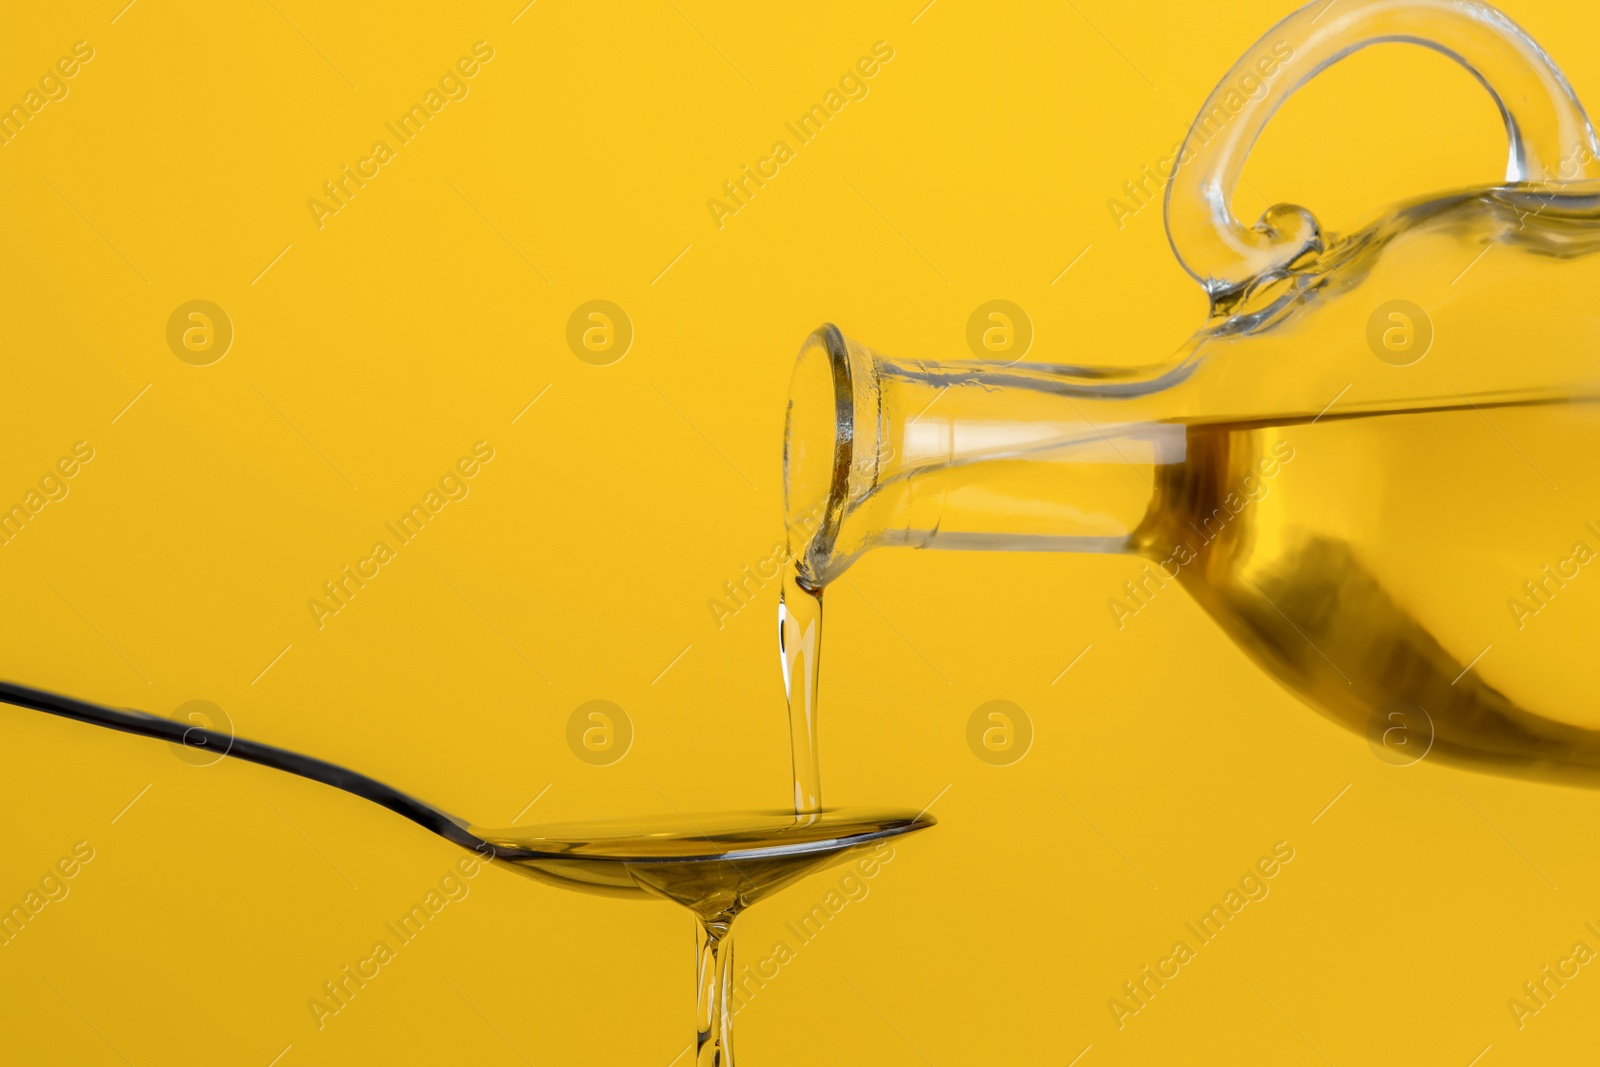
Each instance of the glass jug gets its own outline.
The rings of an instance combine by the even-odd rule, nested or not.
[[[798,585],[816,596],[869,548],[888,545],[966,550],[1128,553],[1146,560],[1136,577],[1106,597],[1107,626],[1121,628],[1167,585],[1181,585],[1258,664],[1323,714],[1412,759],[1427,755],[1512,774],[1600,785],[1600,697],[1589,655],[1600,624],[1600,383],[1596,376],[1600,318],[1589,299],[1600,285],[1600,150],[1585,112],[1547,54],[1498,10],[1470,0],[1315,0],[1265,35],[1225,77],[1192,126],[1167,187],[1166,224],[1174,254],[1211,297],[1210,319],[1171,359],[1135,368],[891,359],[845,338],[829,324],[807,338],[793,375],[785,437],[786,517]],[[1275,109],[1306,80],[1345,56],[1379,41],[1420,43],[1460,61],[1498,101],[1510,143],[1505,183],[1407,202],[1352,235],[1325,234],[1307,209],[1279,204],[1252,227],[1234,218],[1230,200],[1248,152]]]

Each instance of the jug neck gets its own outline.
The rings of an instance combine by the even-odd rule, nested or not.
[[[790,393],[784,453],[788,540],[803,585],[818,593],[871,547],[886,546],[978,550],[1116,553],[1135,550],[1133,538],[1156,496],[1159,468],[1184,460],[1185,427],[1158,420],[1156,395],[1187,378],[1195,364],[1181,355],[1165,365],[1125,370],[1037,364],[1016,365],[980,361],[900,361],[881,356],[826,325],[808,337],[796,367]]]

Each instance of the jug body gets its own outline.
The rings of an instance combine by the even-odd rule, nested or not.
[[[1460,408],[1263,425],[1216,424],[1189,428],[1184,462],[1158,471],[1156,500],[1135,539],[1136,550],[1153,561],[1154,580],[1180,584],[1251,658],[1315,708],[1368,738],[1385,755],[1417,760],[1428,753],[1506,772],[1600,784],[1600,707],[1589,650],[1600,626],[1600,512],[1600,473],[1590,459],[1600,448],[1600,409],[1591,403],[1533,403],[1478,410]],[[1107,624],[1119,628],[1141,608],[1137,593],[1107,599]]]
[[[1416,753],[1527,776],[1600,783],[1600,699],[1586,653],[1600,625],[1600,401],[1600,320],[1589,297],[1600,279],[1600,185],[1593,181],[1594,133],[1563,78],[1509,20],[1472,0],[1363,0],[1322,21],[1303,10],[1262,41],[1287,33],[1300,68],[1213,142],[1198,122],[1168,190],[1192,201],[1167,213],[1175,251],[1212,297],[1212,320],[1171,358],[1136,368],[889,359],[825,327],[808,338],[795,371],[785,448],[788,531],[802,585],[818,593],[871,547],[1128,553],[1147,560],[1121,590],[1106,591],[1106,626],[1120,628],[1166,585],[1182,586],[1245,652],[1310,705],[1382,746],[1403,723]],[[1282,205],[1241,231],[1225,207],[1244,152],[1283,94],[1362,43],[1412,39],[1481,65],[1480,80],[1501,98],[1512,137],[1507,183],[1407,203],[1344,238],[1323,234],[1307,210]]]

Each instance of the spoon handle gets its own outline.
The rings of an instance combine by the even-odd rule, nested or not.
[[[288,750],[132,710],[116,710],[63,695],[0,681],[0,702],[134,734],[212,751],[300,776],[349,792],[393,811],[453,843],[491,856],[495,848],[467,830],[464,822],[383,783],[349,769]]]

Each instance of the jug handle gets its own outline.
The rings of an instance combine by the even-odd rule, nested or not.
[[[1281,204],[1269,209],[1254,227],[1235,219],[1230,202],[1250,150],[1274,113],[1297,89],[1326,68],[1368,45],[1391,42],[1415,43],[1436,50],[1461,63],[1493,96],[1504,119],[1509,141],[1507,183],[1567,182],[1600,176],[1600,151],[1591,123],[1561,71],[1533,39],[1500,11],[1477,0],[1314,0],[1278,24],[1235,64],[1206,102],[1178,154],[1166,192],[1165,211],[1168,239],[1181,264],[1215,300],[1324,247],[1317,219],[1302,206]]]

